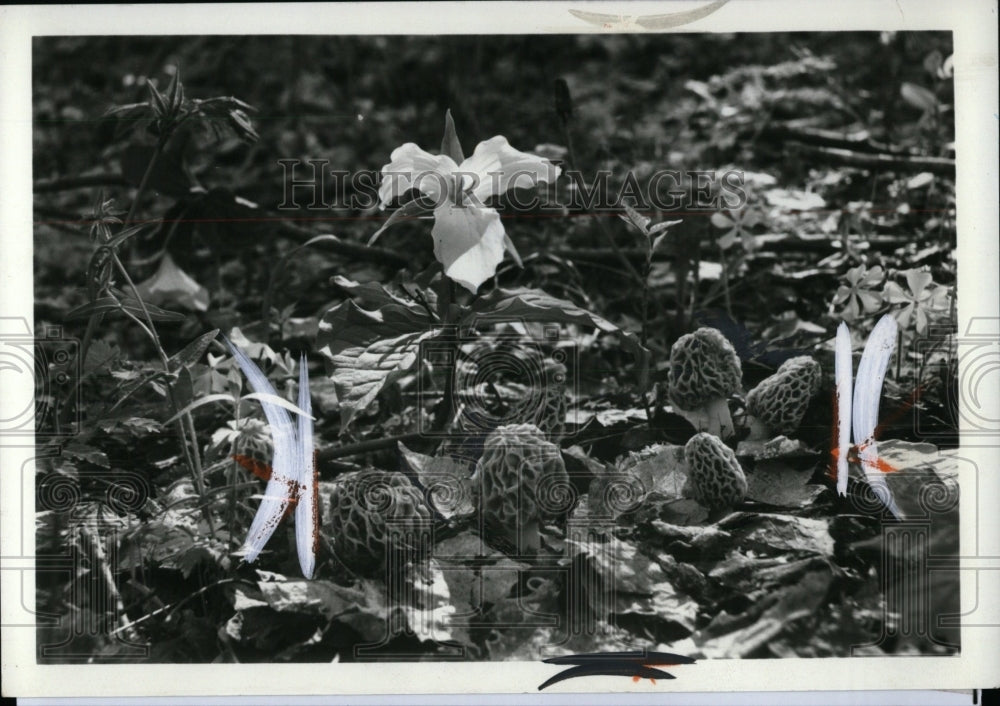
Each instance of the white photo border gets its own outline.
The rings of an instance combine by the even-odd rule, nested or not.
[[[23,6],[0,7],[0,315],[32,321],[32,147],[31,38],[44,35],[447,34],[597,33],[642,30],[627,22],[607,28],[582,21],[570,9],[635,17],[690,10],[707,5],[710,0],[674,2],[538,2],[342,3]],[[535,662],[274,664],[36,665],[34,627],[30,625],[34,594],[34,449],[1,445],[0,450],[0,502],[2,506],[2,663],[4,696],[136,696],[477,693],[535,693],[538,685],[554,674],[553,666]],[[998,320],[998,195],[997,3],[980,0],[840,0],[828,4],[803,0],[729,0],[710,15],[667,32],[756,32],[893,30],[904,31],[953,31],[956,123],[959,332],[977,317]],[[967,688],[1000,684],[1000,607],[992,598],[1000,595],[1000,472],[997,447],[958,449],[979,471],[961,475],[963,645],[959,656],[860,657],[839,659],[701,660],[673,682],[652,684],[614,677],[597,677],[560,683],[549,691],[567,693],[612,692],[661,693],[698,691]],[[10,400],[31,397],[31,380],[1,378],[0,419],[7,418]],[[983,403],[1000,420],[1000,393]]]

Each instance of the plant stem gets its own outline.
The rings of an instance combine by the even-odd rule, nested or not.
[[[733,316],[729,286],[728,259],[723,248],[719,245],[720,259],[722,270],[722,278],[724,301],[727,314],[732,319]]]
[[[123,223],[123,228],[127,228],[132,222],[145,191],[154,168],[165,147],[166,138],[160,137],[157,141],[154,151],[139,183],[135,196]],[[99,324],[103,318],[103,314],[95,313],[89,318],[87,327],[81,345],[81,360],[86,360],[86,355],[93,337]]]
[[[184,456],[196,488],[200,495],[204,494],[205,488],[199,453],[197,449],[197,437],[191,416],[187,412],[175,425]],[[113,263],[127,284],[133,296],[139,304],[147,325],[143,325],[135,316],[129,316],[140,324],[153,343],[165,372],[169,373],[169,359],[160,340],[153,320],[142,298],[116,250],[112,249],[111,254]],[[123,224],[126,228],[132,223],[145,191],[154,168],[165,146],[167,138],[161,136],[140,181],[137,191]],[[81,351],[84,361],[89,343],[100,317],[96,314],[90,318]],[[179,413],[181,409],[172,385],[167,384],[168,395],[175,414]],[[209,528],[211,536],[215,538],[215,527],[209,511],[206,507],[203,513]],[[192,436],[189,443],[188,434],[189,430]]]
[[[642,289],[641,333],[640,334],[641,345],[645,347],[648,340],[648,314],[650,293],[649,278],[651,273],[652,259],[652,243],[647,243],[648,251],[643,278],[644,285]]]
[[[599,215],[585,205],[583,210],[593,217],[597,223],[600,230],[612,249],[616,257],[621,261],[630,277],[635,281],[640,288],[645,288],[647,284],[645,279],[641,276],[633,264],[625,254],[618,244],[613,235]],[[564,120],[562,124],[564,137],[567,149],[567,165],[571,171],[578,173],[579,169],[573,144],[569,122]]]
[[[459,333],[454,324],[452,313],[452,305],[455,294],[455,283],[443,274],[441,290],[439,294],[438,307],[439,316],[444,324],[451,329],[446,335],[451,335],[449,343],[449,354],[446,366],[443,397],[436,412],[433,426],[436,432],[444,431],[451,421],[452,412],[454,407],[454,384],[459,346]]]

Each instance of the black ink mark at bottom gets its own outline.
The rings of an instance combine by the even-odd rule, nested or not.
[[[547,664],[575,665],[550,678],[538,687],[539,691],[555,683],[574,678],[588,676],[625,676],[637,680],[645,678],[652,679],[675,679],[675,676],[655,667],[662,666],[675,666],[695,663],[696,659],[671,653],[638,651],[636,652],[620,652],[594,653],[554,657],[543,660]]]

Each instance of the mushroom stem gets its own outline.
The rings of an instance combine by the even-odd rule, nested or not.
[[[540,538],[540,522],[536,519],[521,522],[517,527],[510,528],[509,533],[509,538],[515,546],[519,555],[533,555],[538,553],[541,545]]]
[[[675,411],[688,421],[700,432],[708,432],[720,438],[727,438],[732,436],[734,432],[734,426],[726,398],[719,397],[711,399],[700,407],[692,410],[686,410],[675,406]]]
[[[772,436],[766,424],[756,417],[752,415],[748,417],[750,432],[746,440],[768,440]]]

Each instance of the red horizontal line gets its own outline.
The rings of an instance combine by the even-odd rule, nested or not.
[[[388,220],[386,215],[358,216],[297,217],[283,216],[240,218],[197,218],[175,219],[133,219],[129,225],[145,224],[220,223],[262,223],[287,221],[307,223],[314,222],[348,222],[381,221]],[[582,213],[500,213],[501,219],[532,219],[598,217],[619,217],[623,212],[610,212]],[[102,222],[98,219],[48,219],[32,221],[37,225],[67,225],[72,224],[89,225]],[[677,212],[673,211],[639,212],[672,217],[709,217],[720,212],[716,210]],[[788,214],[809,213],[849,213],[844,210],[816,210],[805,211],[789,211]],[[910,213],[946,213],[949,209],[911,209]],[[419,220],[432,217],[429,213],[427,217],[414,216],[401,218],[400,220]],[[873,210],[866,213],[896,213],[895,209]],[[720,233],[724,232],[725,228],[718,228]]]

